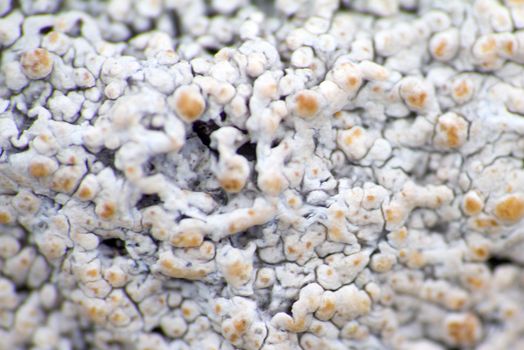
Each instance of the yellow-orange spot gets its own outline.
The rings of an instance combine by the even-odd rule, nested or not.
[[[482,209],[482,203],[478,200],[474,198],[470,197],[469,197],[465,199],[464,204],[464,209],[466,213],[466,214],[471,215],[479,214]]]
[[[448,307],[452,310],[458,310],[462,309],[465,305],[466,304],[466,300],[462,297],[454,297],[456,298],[452,298],[448,303]]]
[[[235,261],[234,263],[229,266],[228,267],[227,271],[228,275],[237,277],[240,281],[245,281],[249,280],[252,269],[251,265],[247,263],[244,263],[240,261]]]
[[[0,211],[0,224],[7,224],[11,222],[11,215],[7,212],[3,211]]]
[[[69,164],[73,165],[77,163],[77,158],[73,155],[71,155],[68,159],[68,164]]]
[[[514,45],[512,41],[508,41],[503,45],[503,49],[506,54],[510,56],[513,55],[514,51]]]
[[[182,91],[178,96],[176,103],[176,108],[181,117],[187,121],[191,122],[195,120],[201,116],[205,108],[203,100],[199,95],[195,96],[195,95],[187,91]]]
[[[371,266],[374,271],[381,273],[391,270],[392,265],[391,261],[385,258],[379,257],[380,258],[373,259],[372,262]]]
[[[407,100],[409,105],[412,107],[418,108],[422,108],[425,106],[426,102],[428,96],[426,92],[421,92],[419,93],[413,94],[409,96],[408,96]]]
[[[423,253],[417,250],[413,251],[409,254],[407,263],[408,267],[418,269],[424,266],[426,262]]]
[[[93,268],[93,269],[88,270],[86,274],[87,274],[87,276],[94,278],[98,276],[98,270]]]
[[[92,306],[87,309],[87,314],[90,319],[96,322],[103,322],[103,321],[106,316],[106,312],[103,308],[94,306]]]
[[[204,243],[202,245],[204,249],[206,254],[210,256],[214,249],[214,248],[213,244],[208,242],[208,244]]]
[[[514,222],[518,221],[524,217],[524,200],[521,198],[513,195],[508,197],[496,205],[495,210],[495,214],[499,219],[507,221]]]
[[[353,91],[357,89],[361,84],[362,83],[362,79],[359,76],[351,74],[348,74],[348,75],[345,81],[346,87],[347,90]]]
[[[268,83],[270,84],[265,84],[261,92],[263,96],[267,97],[265,98],[270,98],[273,96],[275,96],[278,90],[278,88],[276,84],[274,83]]]
[[[434,53],[435,57],[440,58],[444,56],[447,45],[447,41],[445,40],[441,40],[437,45],[435,48]]]
[[[318,112],[319,106],[318,100],[315,96],[308,93],[302,92],[303,93],[298,93],[295,99],[297,106],[297,112],[299,116],[304,117],[308,117],[306,118],[312,117]]]
[[[242,320],[235,320],[233,323],[235,330],[241,334],[245,332],[247,328],[247,321],[244,319],[240,319]]]
[[[511,309],[506,309],[508,310],[504,310],[503,313],[504,317],[508,319],[509,318],[513,318],[515,315],[515,310]]]
[[[128,317],[121,311],[118,311],[113,313],[109,316],[110,322],[116,325],[121,325],[125,323],[128,321]]]
[[[466,279],[467,284],[471,287],[471,288],[480,290],[481,289],[485,286],[485,284],[482,278],[474,276],[468,276]]]
[[[275,195],[281,193],[284,187],[284,183],[282,181],[279,177],[264,177],[261,182],[263,182],[261,184],[264,190],[270,194]]]
[[[49,36],[49,42],[52,43],[56,43],[58,41],[60,36],[58,32],[54,31],[50,33],[49,32],[48,38]]]
[[[200,232],[190,231],[186,232],[180,233],[171,238],[170,242],[173,246],[178,247],[197,247],[201,245],[203,241],[203,236]]]
[[[54,179],[53,180],[50,186],[54,191],[63,192],[71,192],[74,188],[75,182],[73,178],[65,175]]]
[[[499,226],[498,222],[495,219],[491,218],[480,218],[475,220],[475,225],[479,228],[494,228]]]
[[[398,239],[403,240],[407,239],[408,233],[407,229],[403,227],[404,228],[402,228],[396,232],[399,234],[397,235]]]
[[[328,314],[334,312],[335,310],[335,303],[331,300],[328,299],[322,304],[320,309],[319,310],[320,312]]]
[[[447,139],[447,145],[451,148],[455,148],[461,145],[458,127],[455,125],[447,125],[443,123],[441,124],[440,125],[440,129],[446,133]]]
[[[29,174],[34,177],[38,178],[45,177],[49,175],[50,175],[50,171],[49,167],[45,164],[40,162],[32,162],[29,166]]]
[[[222,178],[224,179],[220,179],[220,184],[223,189],[228,192],[232,193],[236,193],[240,191],[244,186],[244,182],[238,179],[234,178]]]
[[[476,340],[477,329],[479,326],[479,322],[477,318],[473,315],[469,314],[462,320],[458,320],[452,321],[447,324],[447,329],[448,335],[453,342],[458,345],[465,346],[471,346],[475,344],[477,339]]]
[[[41,250],[45,251],[44,255],[49,259],[56,259],[64,255],[64,251],[65,247],[61,244],[56,241],[52,241],[48,243],[47,243],[45,247]]]
[[[290,322],[290,324],[288,324],[288,330],[291,332],[296,333],[304,331],[305,325],[305,320],[304,318],[300,318],[300,319]]]
[[[351,129],[350,133],[347,134],[344,138],[344,143],[349,146],[350,145],[363,134],[362,129],[358,127],[356,127]]]
[[[331,239],[335,241],[337,241],[341,239],[342,235],[342,231],[337,227],[331,227],[328,232]]]
[[[79,191],[79,194],[78,194],[81,199],[87,199],[91,198],[93,194],[91,190],[87,187],[86,186],[82,186]]]
[[[29,78],[34,79],[40,79],[46,77],[50,73],[52,69],[53,63],[52,57],[46,49],[39,48],[23,53],[21,57],[21,64],[24,71]]]
[[[191,310],[187,308],[182,308],[182,312],[183,316],[188,317],[191,315]]]
[[[465,97],[470,93],[468,85],[466,81],[462,80],[454,89],[454,95],[459,98],[461,98]]]
[[[133,166],[128,166],[127,168],[126,166],[125,172],[127,176],[132,176],[137,174],[138,172],[138,171],[137,167]]]
[[[489,255],[489,251],[487,248],[483,247],[477,247],[473,249],[473,251],[474,255],[479,259],[483,260],[487,258]]]
[[[118,277],[116,273],[112,271],[111,271],[106,274],[106,279],[112,284],[116,283],[118,281]]]
[[[176,278],[183,278],[191,280],[195,280],[203,278],[207,275],[206,271],[202,269],[195,270],[189,269],[183,269],[178,267],[174,265],[172,261],[168,259],[160,259],[160,264],[161,266],[169,276]]]
[[[99,216],[103,219],[108,220],[114,217],[116,213],[116,209],[117,209],[115,204],[111,202],[106,202],[102,204],[102,207],[99,213]]]
[[[483,52],[484,53],[490,53],[494,51],[496,47],[496,42],[494,38],[488,38],[486,41],[481,44],[481,49]]]
[[[385,210],[386,217],[386,221],[392,223],[397,223],[401,221],[402,219],[402,213],[398,210],[391,208],[389,208]]]

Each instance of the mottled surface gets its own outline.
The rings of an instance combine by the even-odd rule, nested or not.
[[[157,349],[184,350],[387,349],[410,350],[475,349],[524,349],[524,118],[524,1],[509,0],[450,1],[446,0],[292,0],[262,1],[234,0],[19,0],[0,0],[0,349]]]

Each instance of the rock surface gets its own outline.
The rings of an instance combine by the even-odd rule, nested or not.
[[[356,0],[290,0],[264,1],[232,0],[54,0],[20,1],[0,0],[0,349],[169,349],[173,350],[398,349],[524,349],[524,84],[524,1]]]

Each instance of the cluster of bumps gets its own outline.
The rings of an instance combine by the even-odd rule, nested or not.
[[[142,349],[172,350],[399,349],[403,350],[482,349],[524,349],[524,139],[524,0],[280,0],[272,1],[222,0],[18,0],[0,0],[0,349]]]

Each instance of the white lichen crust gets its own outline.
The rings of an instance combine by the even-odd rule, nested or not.
[[[0,1],[0,350],[33,349],[291,350],[346,349],[524,349],[524,0],[287,0],[265,1],[233,0],[40,0]]]

